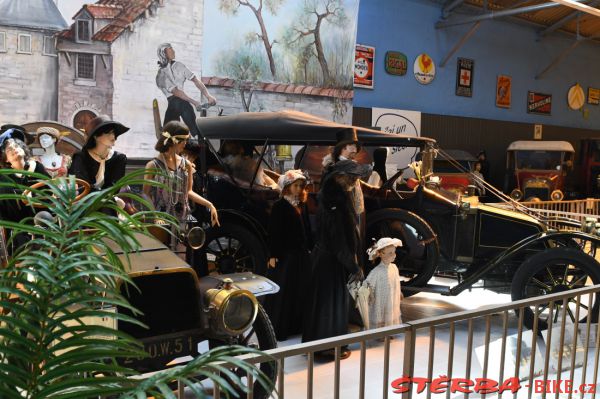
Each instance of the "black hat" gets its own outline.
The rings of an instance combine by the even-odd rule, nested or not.
[[[360,146],[357,135],[356,130],[352,128],[353,129],[344,129],[336,132],[336,139],[337,141],[336,146],[342,146],[350,144],[356,144],[358,148]]]
[[[22,141],[28,145],[34,142],[36,138],[32,134],[28,133],[24,127],[19,125],[11,124],[5,124],[0,127],[0,135],[7,131],[12,129],[15,132],[16,136],[11,137],[17,139]]]
[[[90,138],[106,133],[113,131],[115,138],[128,131],[129,128],[118,122],[111,120],[109,116],[105,115],[100,115],[90,120],[86,126],[87,141],[83,148],[89,148]]]
[[[341,160],[332,165],[330,171],[332,175],[338,174],[342,174],[356,176],[362,178],[367,178],[372,172],[372,166],[370,165],[361,164],[351,160]]]

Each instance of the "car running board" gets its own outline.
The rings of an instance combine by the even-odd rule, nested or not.
[[[450,291],[451,287],[443,285],[431,284],[427,284],[423,286],[402,286],[402,291],[419,292],[426,292],[437,293],[443,295],[451,295]]]

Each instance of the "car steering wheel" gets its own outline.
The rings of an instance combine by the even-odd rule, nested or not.
[[[82,192],[77,195],[73,201],[73,202],[77,202],[85,196],[90,193],[91,189],[91,185],[86,181],[75,177],[75,183],[83,188]],[[40,181],[33,184],[27,189],[23,191],[22,195],[26,197],[31,197],[32,193],[31,189],[32,190],[38,189],[42,187],[47,185],[47,181]],[[46,208],[46,206],[41,204],[35,204],[25,198],[21,201],[27,205],[31,205],[35,208]]]

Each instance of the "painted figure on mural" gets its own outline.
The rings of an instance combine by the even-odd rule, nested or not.
[[[306,206],[307,194],[306,190],[307,178],[301,170],[288,170],[278,178],[278,182],[281,192],[281,198],[273,204],[269,220],[268,231],[268,241],[270,253],[269,267],[267,276],[277,283],[280,287],[279,293],[266,297],[265,308],[273,325],[278,341],[286,341],[290,335],[301,333],[306,291],[308,287],[308,277],[310,269],[310,251],[312,247],[312,237],[308,213]]]
[[[195,120],[196,116],[192,105],[197,109],[201,106],[201,102],[194,99],[186,94],[184,90],[184,85],[187,80],[192,81],[198,89],[207,99],[209,105],[216,105],[216,100],[208,91],[206,87],[196,75],[181,62],[175,60],[175,51],[170,43],[163,43],[157,49],[159,69],[156,78],[156,83],[168,100],[168,107],[165,113],[164,121],[164,125],[173,120],[177,121],[181,118],[188,127],[193,137],[199,137],[199,131],[196,125]]]
[[[39,127],[36,132],[38,141],[44,152],[35,159],[42,163],[51,178],[66,176],[72,161],[71,156],[64,154],[60,154],[56,152],[56,144],[69,132],[60,132],[56,129],[51,127]]]

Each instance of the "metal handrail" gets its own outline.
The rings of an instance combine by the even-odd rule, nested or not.
[[[565,306],[571,298],[576,298],[576,313],[574,325],[573,355],[577,344],[577,331],[579,326],[580,306],[585,306],[581,301],[581,296],[588,295],[587,309],[591,309],[593,295],[600,296],[600,284],[557,293],[530,298],[499,305],[488,305],[472,310],[462,311],[440,316],[430,317],[394,326],[385,327],[268,350],[261,354],[244,355],[238,358],[251,363],[276,362],[279,368],[277,375],[277,385],[278,397],[283,398],[285,382],[283,368],[286,358],[301,355],[307,355],[307,393],[306,398],[313,398],[315,353],[325,350],[334,349],[334,393],[330,397],[339,398],[340,390],[340,372],[341,348],[346,345],[360,344],[360,360],[358,394],[359,399],[372,396],[365,396],[365,375],[366,341],[383,339],[384,356],[382,374],[383,390],[382,397],[387,399],[389,388],[389,361],[391,336],[403,333],[403,376],[414,376],[415,361],[426,357],[416,358],[416,336],[421,331],[427,331],[430,339],[427,361],[427,374],[429,379],[433,374],[433,362],[436,355],[435,347],[436,327],[449,326],[449,335],[446,376],[459,375],[464,370],[453,370],[453,361],[455,341],[455,327],[459,322],[468,321],[467,359],[465,377],[470,379],[473,347],[473,321],[478,318],[485,317],[484,357],[482,369],[484,379],[487,375],[489,364],[497,359],[491,359],[489,352],[491,329],[491,316],[495,314],[503,314],[502,333],[502,355],[500,361],[500,382],[505,377],[517,376],[528,379],[528,398],[532,393],[535,360],[531,362],[529,369],[521,372],[519,368],[520,362],[516,361],[514,373],[504,376],[506,339],[507,335],[508,312],[516,311],[518,316],[517,349],[516,359],[520,359],[524,314],[524,309],[528,307],[535,308],[532,333],[532,359],[535,359],[536,341],[538,333],[538,312],[543,306],[549,309],[549,321],[561,308],[562,319],[558,325],[561,329],[558,342],[564,343],[565,322],[567,310]],[[590,337],[591,317],[587,317],[587,322],[580,322],[587,327],[584,348],[585,354],[582,380],[587,377],[588,351],[590,347]],[[589,377],[596,381],[599,369],[600,351],[600,331],[596,330],[594,369]],[[546,345],[543,379],[548,379],[550,342],[553,338],[549,327]],[[575,354],[571,357],[570,379],[573,380]],[[402,394],[402,398],[412,398],[412,389]],[[557,379],[561,379],[562,370],[561,357]],[[179,389],[179,397],[183,399],[183,390]],[[252,391],[246,396],[252,399]],[[429,390],[426,397],[431,398]]]

